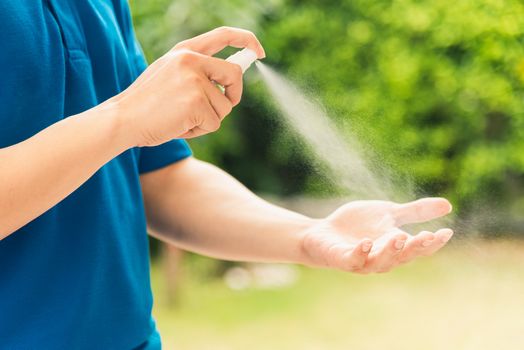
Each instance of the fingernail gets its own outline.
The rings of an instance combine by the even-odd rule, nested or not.
[[[362,251],[365,253],[369,252],[372,246],[372,243],[370,242],[366,242],[364,243],[363,243],[362,247]]]
[[[449,241],[453,235],[453,233],[446,233],[445,236],[444,235],[441,239],[442,243],[445,243]]]
[[[405,244],[405,241],[403,240],[397,240],[395,243],[395,247],[398,251],[399,250],[403,248]]]

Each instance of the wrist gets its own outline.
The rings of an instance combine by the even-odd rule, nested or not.
[[[135,146],[130,129],[119,110],[117,105],[109,100],[93,108],[72,117],[71,120],[76,120],[82,124],[82,127],[88,134],[93,147],[99,147],[105,157],[113,158]]]
[[[136,134],[133,130],[133,126],[126,113],[118,102],[119,101],[108,100],[95,108],[97,117],[98,117],[107,125],[107,134],[111,139],[113,144],[120,153],[125,151],[138,145]]]
[[[299,228],[295,234],[296,240],[296,247],[292,262],[295,263],[307,266],[311,266],[311,258],[306,249],[304,243],[308,235],[314,228],[320,224],[323,219],[317,219],[308,217],[304,217],[304,220],[299,224]]]

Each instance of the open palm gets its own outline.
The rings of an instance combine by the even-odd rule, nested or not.
[[[425,198],[412,202],[402,204],[386,201],[359,201],[351,202],[339,208],[326,218],[321,220],[315,225],[307,230],[303,237],[302,248],[308,265],[314,266],[335,268],[358,273],[385,272],[400,264],[408,262],[420,256],[427,256],[433,254],[447,243],[453,234],[451,229],[441,229],[435,232],[423,231],[416,235],[411,235],[400,229],[405,224],[425,222],[448,214],[451,210],[451,204],[444,198]]]

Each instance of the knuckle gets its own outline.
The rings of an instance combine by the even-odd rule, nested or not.
[[[177,64],[177,65],[185,67],[190,66],[194,63],[195,58],[196,55],[192,52],[188,50],[181,50],[174,55],[174,59]]]
[[[205,102],[205,98],[204,94],[200,92],[195,90],[196,91],[188,92],[188,100],[190,105],[193,106],[196,104],[197,105],[199,105]]]
[[[201,125],[201,116],[197,114],[193,113],[191,113],[187,115],[187,118],[184,125],[186,130],[191,130],[200,125]],[[189,105],[187,105],[185,109],[187,110],[191,110],[191,106]]]

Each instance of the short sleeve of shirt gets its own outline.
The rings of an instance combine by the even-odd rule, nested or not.
[[[152,147],[141,147],[139,154],[139,172],[144,173],[156,170],[186,158],[192,155],[191,149],[185,140],[179,139],[175,139],[161,145]],[[128,46],[130,57],[136,70],[136,75],[137,77],[146,69],[147,65],[141,47],[134,34],[131,23],[126,23],[126,32]]]
[[[144,173],[156,170],[191,156],[192,153],[186,141],[178,139],[175,139],[161,145],[153,147],[143,147],[140,149],[139,168],[139,173]]]

